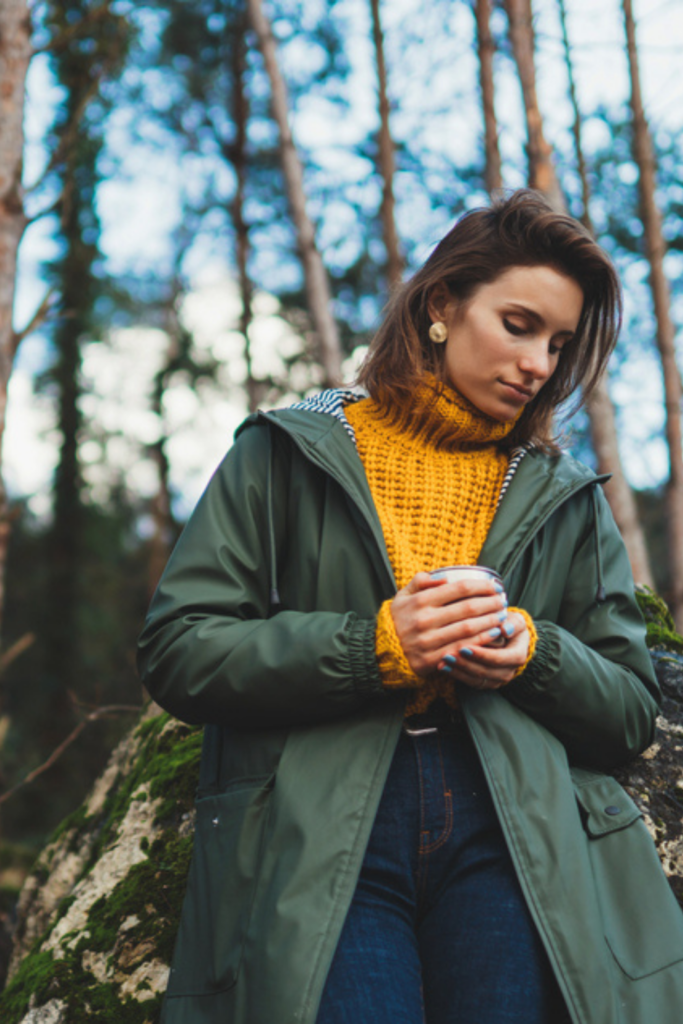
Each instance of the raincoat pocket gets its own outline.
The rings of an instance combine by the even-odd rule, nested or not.
[[[683,960],[683,914],[670,888],[654,845],[636,805],[613,778],[585,772],[585,777],[576,787],[577,800],[588,841],[588,852],[604,927],[605,938],[615,960],[623,972],[633,980],[644,978]]]
[[[228,791],[199,798],[196,804],[197,815],[193,853],[166,999],[180,996],[209,994],[225,991],[235,984],[242,954],[242,948],[251,910],[265,827],[269,797],[274,783],[274,776],[253,780],[238,780]]]

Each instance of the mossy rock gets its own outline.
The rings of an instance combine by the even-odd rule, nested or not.
[[[614,773],[638,805],[657,847],[659,855],[674,893],[683,907],[683,637],[677,633],[670,611],[662,598],[647,587],[637,586],[636,596],[647,626],[647,640],[663,695],[662,709],[658,719],[655,743],[633,762]]]
[[[169,968],[191,854],[194,818],[193,803],[199,768],[202,730],[181,724],[156,710],[147,714],[118,747],[83,807],[64,821],[45,848],[22,890],[15,946],[7,985],[0,997],[0,1021],[13,1024],[36,1019],[30,1012],[41,1009],[41,1019],[52,1024],[156,1024]]]
[[[636,598],[646,623],[648,647],[655,650],[665,650],[683,655],[683,636],[676,631],[674,620],[666,603],[657,593],[647,586],[640,584],[636,586]]]

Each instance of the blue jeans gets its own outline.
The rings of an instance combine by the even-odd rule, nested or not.
[[[560,1024],[570,1021],[545,952],[529,915],[473,744],[463,723],[419,737],[401,734],[372,831],[359,880],[326,983],[316,1024],[539,1024]]]

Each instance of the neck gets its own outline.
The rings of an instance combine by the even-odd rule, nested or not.
[[[410,435],[416,442],[440,448],[459,448],[465,445],[477,446],[494,444],[506,437],[512,430],[518,417],[508,421],[500,421],[486,415],[453,388],[438,381],[433,377],[428,377],[415,389],[413,401],[406,407],[384,409],[380,407],[378,411],[403,434]]]

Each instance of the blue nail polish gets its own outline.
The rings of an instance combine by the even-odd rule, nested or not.
[[[449,670],[456,666],[457,661],[456,656],[451,654],[448,654],[443,657],[443,661],[447,664]]]
[[[490,629],[488,635],[493,639],[498,638],[501,634],[501,629],[497,627]]]
[[[502,585],[498,583],[494,584],[496,592],[500,594],[504,593],[504,589]]]
[[[445,664],[441,666],[441,671],[447,673],[452,673],[454,670],[455,666],[451,664]]]
[[[504,622],[507,618],[507,611],[505,610],[498,614],[498,617],[499,621]]]
[[[472,650],[467,648],[460,648],[460,653],[464,656],[468,658],[472,658],[473,654]]]
[[[503,626],[503,630],[507,637],[511,637],[514,632],[514,624],[510,623],[505,623]]]

